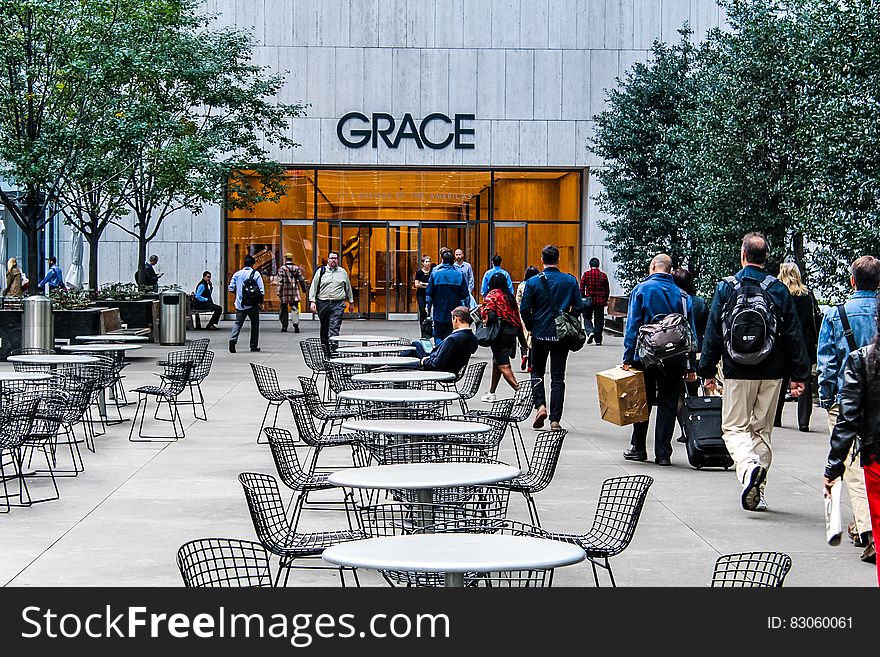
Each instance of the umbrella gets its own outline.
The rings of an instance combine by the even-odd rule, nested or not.
[[[82,289],[84,281],[83,258],[83,234],[73,226],[71,226],[70,241],[70,265],[65,276],[65,282],[70,287],[78,289]]]

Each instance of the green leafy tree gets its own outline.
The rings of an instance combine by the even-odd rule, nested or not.
[[[38,250],[39,232],[57,211],[66,176],[79,159],[81,138],[90,128],[108,45],[114,43],[114,35],[124,16],[115,0],[0,0],[0,135],[0,173],[11,185],[0,190],[0,201],[27,238],[27,271],[35,278],[39,271]]]
[[[691,42],[691,31],[685,26],[680,32],[680,42],[671,46],[655,40],[650,62],[635,64],[608,96],[608,109],[596,115],[596,133],[591,149],[604,158],[607,165],[596,174],[604,189],[597,197],[600,207],[612,217],[599,222],[613,251],[619,279],[628,288],[644,278],[651,258],[659,252],[669,253],[674,261],[699,273],[701,248],[697,217],[692,211],[696,203],[683,151],[690,146],[686,117],[693,111],[696,96],[695,78],[700,52]]]
[[[198,215],[206,203],[225,201],[231,207],[250,207],[261,200],[278,200],[285,190],[283,167],[269,158],[267,146],[295,147],[289,136],[288,117],[299,115],[303,106],[276,104],[273,99],[284,81],[281,75],[271,75],[251,61],[253,37],[235,29],[212,29],[212,18],[198,11],[198,3],[187,0],[155,0],[144,5],[140,21],[153,27],[131,35],[140,44],[130,80],[127,106],[121,110],[120,135],[125,140],[133,163],[128,182],[127,202],[134,221],[110,220],[138,240],[138,277],[143,276],[147,245],[156,236],[164,220],[176,210],[186,209]]]

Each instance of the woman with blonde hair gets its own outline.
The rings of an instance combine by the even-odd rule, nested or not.
[[[778,279],[789,289],[800,322],[806,348],[811,364],[815,367],[817,360],[818,331],[816,320],[819,315],[818,306],[814,294],[803,282],[799,268],[795,263],[786,262],[780,265]],[[797,401],[798,426],[800,431],[808,432],[812,410],[812,377],[804,383],[805,387]],[[782,414],[788,388],[788,379],[783,385],[779,398],[774,426],[781,427]]]
[[[2,296],[22,296],[22,275],[15,257],[11,257],[8,261],[7,266],[7,283]]]

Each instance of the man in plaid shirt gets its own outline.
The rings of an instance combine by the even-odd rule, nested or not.
[[[585,300],[586,308],[583,314],[585,331],[588,336],[588,342],[602,345],[605,308],[608,304],[609,286],[607,275],[599,269],[600,261],[594,257],[589,260],[590,268],[583,273],[580,283],[581,294]]]
[[[285,253],[285,264],[278,269],[279,298],[280,308],[279,317],[282,327],[280,332],[287,332],[289,323],[289,308],[293,318],[294,333],[299,333],[299,312],[300,288],[304,293],[309,290],[301,269],[298,265],[293,264],[293,253]]]

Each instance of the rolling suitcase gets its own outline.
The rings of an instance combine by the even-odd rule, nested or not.
[[[723,440],[721,427],[722,409],[722,397],[701,395],[689,395],[685,386],[684,402],[678,412],[678,419],[685,433],[687,454],[690,465],[697,469],[705,467],[720,467],[727,469],[734,464]]]

